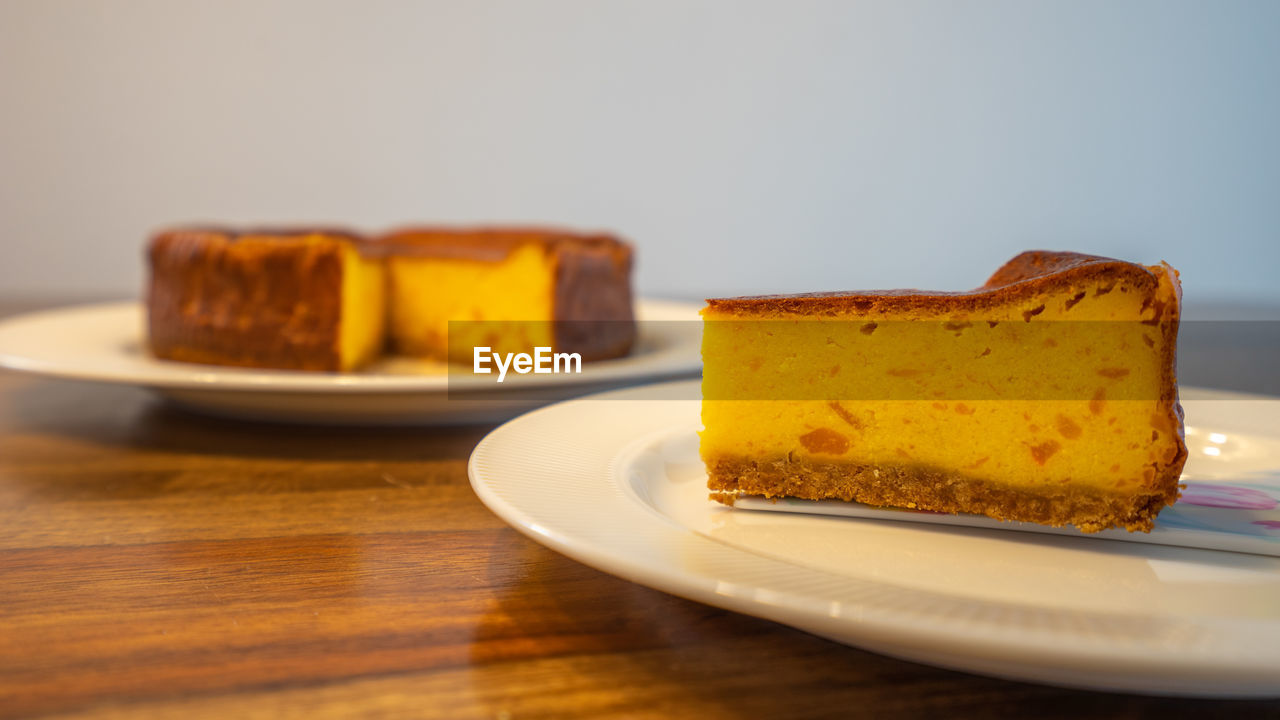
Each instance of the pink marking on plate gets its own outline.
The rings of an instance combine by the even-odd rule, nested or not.
[[[1265,492],[1252,488],[1224,485],[1188,483],[1187,488],[1183,491],[1179,502],[1206,507],[1241,509],[1268,510],[1276,508],[1280,501]]]
[[[1261,526],[1273,530],[1280,530],[1280,520],[1257,520],[1252,522],[1252,524]]]

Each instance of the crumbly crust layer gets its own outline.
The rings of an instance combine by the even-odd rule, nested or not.
[[[1180,494],[1176,469],[1157,479],[1155,486],[1128,492],[1109,493],[1087,487],[1010,487],[927,467],[869,465],[819,462],[784,458],[767,461],[742,458],[719,458],[707,460],[711,499],[730,505],[741,495],[811,499],[838,499],[878,506],[905,507],[938,512],[980,514],[1002,520],[1024,521],[1054,526],[1074,525],[1087,534],[1116,526],[1131,531],[1149,532],[1160,509],[1175,502]]]

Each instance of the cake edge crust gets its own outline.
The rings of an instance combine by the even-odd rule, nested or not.
[[[338,333],[341,320],[340,291],[344,269],[340,247],[344,242],[358,246],[354,237],[340,231],[298,229],[235,231],[199,228],[181,228],[156,232],[147,246],[148,276],[146,288],[147,348],[158,359],[219,366],[335,372],[341,370]],[[250,306],[241,297],[246,291],[272,284],[265,306]],[[247,236],[280,241],[251,247],[238,242]],[[295,316],[295,305],[301,301],[309,302],[310,312],[304,316]],[[328,242],[308,247],[299,243],[312,235]],[[184,309],[194,302],[201,310],[193,314]]]

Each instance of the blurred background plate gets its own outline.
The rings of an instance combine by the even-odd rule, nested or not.
[[[544,404],[602,390],[665,378],[696,376],[701,371],[699,304],[639,299],[636,306],[639,332],[636,348],[626,357],[583,364],[582,374],[508,375],[502,385],[455,370],[452,374],[446,364],[392,356],[359,373],[331,373],[225,367],[158,360],[145,349],[145,309],[135,301],[78,306],[27,314],[0,322],[0,367],[66,379],[131,385],[149,388],[187,408],[225,417],[314,424],[455,424],[501,420]]]

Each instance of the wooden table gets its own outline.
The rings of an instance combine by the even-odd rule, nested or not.
[[[1280,702],[1196,701],[1089,693],[990,679],[895,660],[829,642],[780,625],[688,602],[590,569],[527,540],[484,508],[469,488],[465,467],[469,452],[490,427],[443,429],[319,429],[230,422],[185,414],[139,390],[44,380],[0,372],[0,717],[468,717],[821,717],[859,712],[878,717],[1097,716],[1280,715]]]

